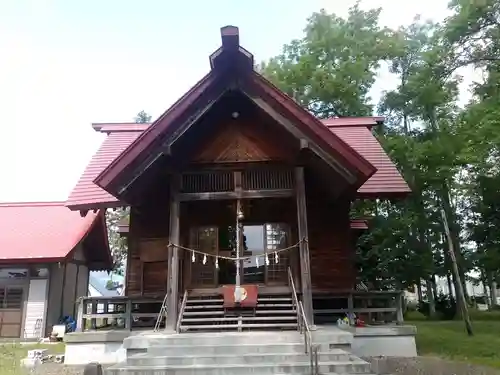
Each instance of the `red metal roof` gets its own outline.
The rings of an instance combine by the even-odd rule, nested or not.
[[[123,152],[142,132],[147,126],[147,124],[125,124],[107,124],[98,130],[102,132],[108,132],[109,134],[89,163],[79,181],[70,194],[69,198],[66,202],[66,206],[73,210],[87,210],[94,207],[120,205],[117,199],[95,184],[93,180]],[[109,129],[117,129],[112,131]]]
[[[350,222],[350,228],[354,230],[364,230],[368,229],[368,221],[363,219],[351,219]]]
[[[368,127],[356,126],[331,126],[330,130],[336,134],[373,164],[377,169],[374,175],[369,178],[358,190],[359,196],[375,196],[380,197],[386,195],[404,195],[410,193],[410,189],[396,167]]]
[[[97,235],[103,236],[101,241],[106,248],[92,249],[93,252],[101,252],[99,258],[107,260],[111,267],[111,258],[105,230],[104,220],[99,221],[103,215],[99,212],[90,212],[83,218],[79,213],[68,210],[64,202],[36,202],[34,203],[0,203],[0,263],[14,263],[53,262],[62,261],[71,254],[77,244],[84,240],[95,227]],[[105,250],[109,254],[102,254]],[[102,227],[97,229],[96,224]]]
[[[381,197],[385,195],[404,195],[409,193],[410,189],[400,174],[396,167],[372,133],[369,128],[382,118],[370,117],[365,120],[361,118],[354,118],[352,121],[346,118],[334,119],[335,125],[331,125],[332,119],[322,121],[330,124],[328,128],[378,169],[358,191],[360,196],[373,197]],[[103,171],[124,150],[136,140],[139,136],[150,124],[122,123],[93,124],[94,129],[109,134],[90,162],[80,180],[73,190],[65,205],[74,210],[87,210],[97,207],[107,207],[120,205],[117,199],[92,182],[97,175]]]

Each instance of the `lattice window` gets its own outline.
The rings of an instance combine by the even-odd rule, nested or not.
[[[185,193],[210,192],[222,192],[234,190],[234,181],[232,172],[228,171],[216,171],[218,172],[194,173],[187,173],[182,175],[182,182],[181,191]]]
[[[191,247],[202,252],[210,254],[216,254],[218,250],[218,227],[199,227],[197,228],[193,228],[191,234]],[[206,260],[206,265],[202,261],[203,255],[195,254],[196,259],[194,263],[191,263],[191,281],[194,286],[214,286],[216,281],[215,276],[215,267],[214,258],[209,256]],[[191,254],[189,254],[189,258],[191,258]]]
[[[289,262],[289,251],[285,251],[278,253],[278,263],[275,262],[275,255],[274,251],[288,247],[288,227],[282,224],[269,223],[265,225],[265,238],[266,250],[270,261],[267,267],[267,282],[271,282],[286,281],[287,277],[287,269]]]
[[[242,186],[244,190],[262,190],[285,189],[293,189],[293,175],[291,170],[284,170],[262,169],[260,170],[247,170],[242,172]]]

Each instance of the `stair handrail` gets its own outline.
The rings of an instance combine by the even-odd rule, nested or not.
[[[311,332],[305,313],[302,301],[299,302],[292,273],[290,266],[288,268],[289,284],[290,284],[292,291],[292,303],[295,308],[297,313],[298,329],[300,333],[304,335],[305,354],[309,354],[310,360],[310,365],[311,375],[319,375],[318,358],[318,345],[313,345]]]
[[[155,323],[154,330],[156,332],[159,330],[163,316],[165,316],[165,320],[168,313],[168,305],[169,295],[169,291],[167,291],[162,302],[162,304]]]
[[[293,306],[295,309],[297,316],[298,329],[301,334],[302,332],[302,327],[301,316],[298,305],[298,297],[296,291],[295,285],[290,267],[288,267],[288,273],[289,283],[291,287],[292,291],[292,302]]]
[[[178,317],[176,327],[176,332],[180,334],[180,330],[182,319],[187,302],[188,295],[188,291],[186,290],[185,290]]]

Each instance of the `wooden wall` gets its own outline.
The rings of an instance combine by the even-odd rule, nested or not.
[[[353,234],[350,228],[349,207],[349,201],[341,200],[334,203],[329,203],[324,200],[324,195],[317,194],[314,188],[306,186],[307,201],[311,280],[313,291],[319,291],[351,290],[355,285],[356,280],[355,259],[355,250],[352,239]]]
[[[168,189],[161,189],[155,193],[151,192],[142,206],[131,208],[128,241],[128,253],[126,287],[126,294],[130,296],[140,296],[163,297],[167,290],[168,266],[169,214]]]

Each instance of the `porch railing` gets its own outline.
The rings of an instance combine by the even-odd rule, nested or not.
[[[86,297],[80,297],[77,302],[76,332],[95,330],[114,330],[119,329],[128,330],[144,328],[149,328],[153,329],[164,298],[158,297],[158,298],[118,296],[108,297]]]
[[[318,356],[318,345],[314,345],[312,342],[312,336],[311,332],[304,310],[302,302],[298,300],[298,298],[292,273],[289,266],[288,271],[289,283],[291,287],[292,291],[292,297],[293,305],[297,313],[297,317],[298,327],[299,332],[304,335],[305,353],[309,354],[310,360],[310,371],[311,375],[319,375]]]
[[[403,313],[403,292],[399,291],[357,291],[350,290],[346,291],[340,291],[320,293],[316,292],[313,296],[315,303],[314,314],[316,323],[336,323],[338,318],[349,317],[351,325],[355,323],[351,319],[355,315],[363,320],[367,324],[387,324],[391,323],[404,324]]]

